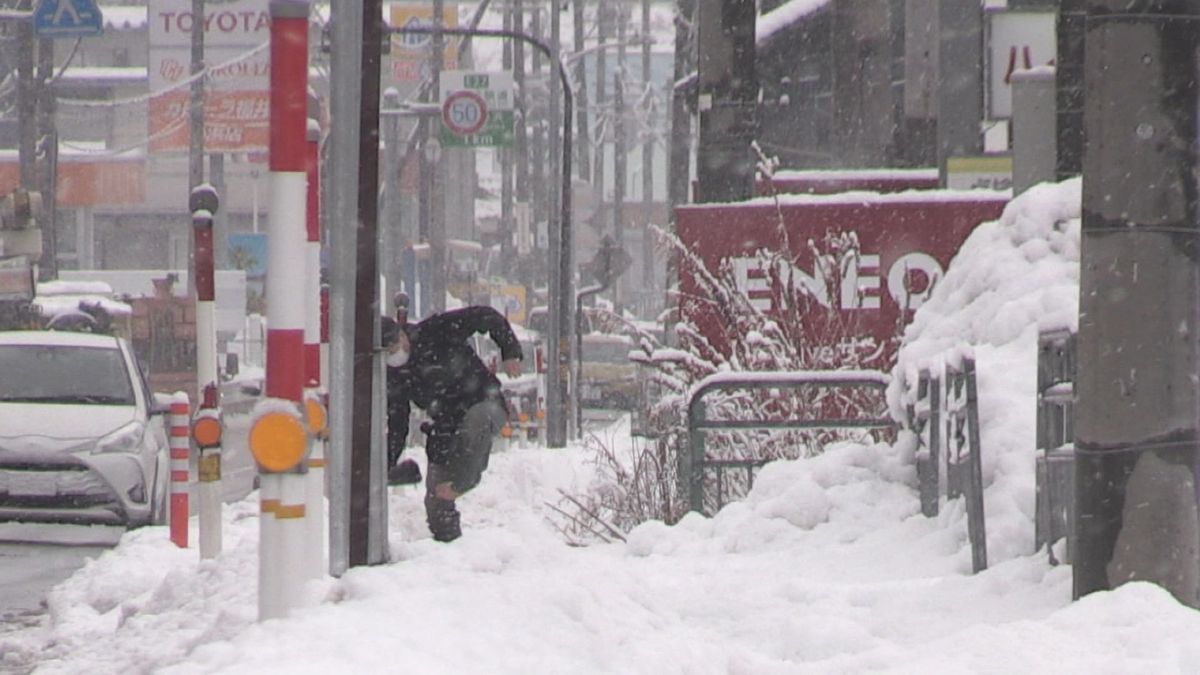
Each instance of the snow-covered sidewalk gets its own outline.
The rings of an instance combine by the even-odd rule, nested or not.
[[[935,520],[920,517],[907,463],[884,446],[847,445],[814,459],[768,465],[749,498],[708,519],[691,515],[674,528],[652,522],[635,529],[625,544],[567,547],[546,514],[559,489],[579,490],[590,476],[582,448],[514,450],[496,455],[481,487],[464,500],[465,537],[449,546],[433,542],[425,531],[419,491],[397,487],[391,498],[391,563],[312,583],[305,591],[304,607],[285,620],[256,623],[257,496],[226,509],[224,555],[201,563],[195,550],[177,550],[160,527],[136,531],[51,593],[49,625],[0,639],[0,669],[36,666],[39,673],[283,673],[400,672],[828,673],[833,672],[1198,672],[1200,616],[1154,586],[1137,584],[1070,603],[1070,567],[1049,568],[1043,554],[1014,558],[972,577],[961,509],[953,506]]]

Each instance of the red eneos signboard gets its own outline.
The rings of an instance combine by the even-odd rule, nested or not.
[[[1008,199],[985,192],[928,191],[888,195],[787,196],[778,207],[773,199],[759,199],[744,203],[689,205],[676,209],[678,236],[710,273],[726,275],[754,306],[780,322],[801,330],[808,347],[857,353],[855,367],[891,369],[903,327],[927,298],[969,233],[982,222],[998,219]],[[696,265],[685,259],[680,264],[681,315],[698,327],[716,348],[728,353],[729,347],[723,328],[729,320],[698,279]]]

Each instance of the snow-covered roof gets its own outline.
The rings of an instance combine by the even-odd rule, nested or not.
[[[137,30],[146,28],[148,20],[148,8],[144,6],[110,6],[100,5],[105,30]]]
[[[942,189],[938,190],[911,190],[894,193],[882,193],[866,191],[854,191],[826,195],[816,194],[784,194],[777,196],[781,204],[850,204],[855,205],[884,203],[888,204],[897,203],[982,201],[1003,201],[1011,198],[1011,190],[990,190],[986,189],[958,190]],[[774,205],[774,197],[756,197],[745,201],[722,203],[690,204],[680,205],[681,209],[721,207],[761,207],[765,205]]]
[[[768,40],[776,33],[790,26],[799,20],[821,9],[830,4],[830,0],[790,0],[790,1],[758,17],[756,23],[756,43],[761,45]]]
[[[67,68],[62,74],[61,81],[72,84],[98,84],[108,86],[116,84],[146,84],[148,80],[148,69],[144,66],[129,66],[125,67],[107,66],[73,66]]]

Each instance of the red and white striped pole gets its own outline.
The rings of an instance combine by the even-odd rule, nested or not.
[[[181,548],[188,548],[189,486],[189,459],[191,438],[189,401],[186,392],[176,392],[170,406],[169,412],[170,494],[170,507],[169,528],[171,541]]]
[[[213,225],[213,216],[219,205],[218,195],[210,184],[202,184],[192,190],[189,200],[193,223],[193,248],[195,257],[197,386],[200,408],[205,409],[205,428],[216,434],[214,442],[197,446],[199,451],[197,497],[200,558],[214,559],[221,550],[221,458],[216,315],[215,302],[215,271]]]
[[[268,326],[266,370],[266,406],[252,425],[250,446],[259,464],[262,494],[279,496],[271,518],[264,512],[261,517],[259,616],[261,620],[286,616],[311,566],[301,563],[305,552],[305,484],[302,472],[309,441],[301,410],[306,372],[304,365],[305,302],[305,253],[306,230],[308,22],[310,7],[305,0],[272,0],[270,7],[270,116],[269,159],[271,196],[268,241],[267,284]]]
[[[325,525],[325,447],[327,434],[322,421],[321,429],[314,426],[314,417],[325,419],[322,391],[321,330],[322,313],[321,308],[320,252],[321,248],[319,194],[319,153],[320,127],[317,121],[310,118],[307,122],[307,151],[306,155],[307,189],[306,225],[307,243],[305,290],[305,358],[306,384],[312,395],[307,404],[310,431],[316,435],[307,460],[306,491],[307,520],[306,558],[310,565],[308,571],[310,578],[319,578],[324,575]],[[321,406],[321,411],[314,415],[312,406]]]

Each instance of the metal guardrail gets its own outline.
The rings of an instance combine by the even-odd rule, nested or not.
[[[1051,564],[1058,563],[1052,547],[1060,538],[1066,537],[1065,561],[1069,563],[1074,545],[1074,439],[1073,424],[1074,380],[1076,369],[1076,336],[1066,330],[1040,333],[1038,357],[1037,445],[1036,490],[1035,551],[1046,545]]]
[[[942,373],[934,373],[926,368],[919,373],[915,400],[908,406],[906,426],[916,434],[918,441],[916,456],[920,500],[923,514],[930,517],[937,515],[942,492],[950,499],[965,496],[968,518],[968,535],[971,543],[973,571],[977,572],[987,568],[986,530],[984,513],[977,387],[975,361],[966,357],[959,368],[948,364]]]
[[[690,510],[700,512],[704,511],[704,477],[707,469],[716,470],[718,510],[723,504],[725,472],[731,470],[745,470],[748,484],[753,482],[754,470],[771,461],[766,458],[717,459],[706,457],[705,432],[710,430],[811,429],[851,429],[895,431],[897,423],[889,417],[815,417],[808,419],[746,419],[712,420],[706,418],[705,397],[715,392],[740,390],[795,389],[808,387],[841,388],[861,388],[877,390],[882,398],[890,381],[889,376],[879,371],[842,370],[838,371],[791,371],[720,373],[706,378],[695,385],[690,395],[687,410],[687,447],[680,452],[678,473]]]

